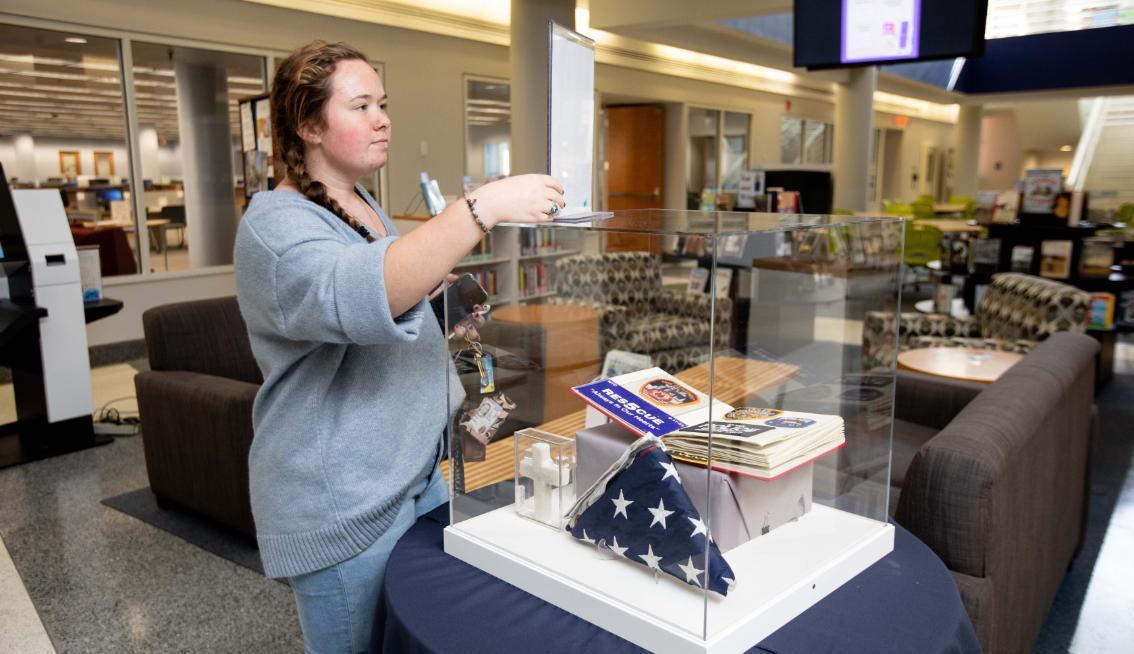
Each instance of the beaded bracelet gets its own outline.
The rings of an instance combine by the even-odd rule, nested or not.
[[[466,191],[464,198],[466,202],[473,220],[483,233],[488,234],[490,230],[479,217],[478,213],[475,206],[476,202],[476,199],[470,197]]]

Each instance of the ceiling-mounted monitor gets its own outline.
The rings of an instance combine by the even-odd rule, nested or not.
[[[795,66],[816,69],[896,63],[979,56],[983,54],[987,0],[794,0],[793,41]]]

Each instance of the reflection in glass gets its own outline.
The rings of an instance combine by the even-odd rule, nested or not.
[[[465,92],[465,173],[476,185],[510,175],[510,84],[505,81],[467,78]],[[455,193],[455,189],[447,192]]]

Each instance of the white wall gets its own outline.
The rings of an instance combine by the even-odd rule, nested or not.
[[[194,271],[153,276],[136,275],[127,277],[103,278],[103,296],[123,301],[124,307],[119,313],[87,325],[88,347],[143,338],[142,314],[150,308],[170,303],[235,295],[235,284],[231,265],[200,271]]]
[[[982,119],[981,138],[978,178],[978,188],[984,190],[1003,190],[1012,188],[1016,181],[1021,178],[1022,160],[1019,143],[1019,134],[1015,111],[1011,110],[988,111]]]

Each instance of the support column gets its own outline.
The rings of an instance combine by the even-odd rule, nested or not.
[[[6,171],[8,176],[17,178],[21,183],[35,182],[38,178],[36,167],[34,138],[30,133],[16,134],[14,140],[15,157],[14,166],[11,170]]]
[[[549,55],[548,48],[548,22],[552,20],[574,30],[575,0],[511,0],[510,34],[511,44],[509,50],[511,73],[511,174],[547,172],[548,74]]]
[[[237,222],[232,157],[232,140],[228,107],[228,94],[226,73],[223,62],[212,60],[210,54],[177,50],[174,57],[177,91],[180,142],[184,171],[184,186],[187,232],[191,240],[189,249],[190,267],[198,267],[231,264]]]
[[[873,95],[877,86],[877,67],[848,69],[849,76],[847,82],[837,84],[835,94],[834,155],[834,199],[833,208],[854,211],[865,211],[867,207],[868,176],[871,163],[871,152],[873,128]]]
[[[156,183],[160,183],[161,178],[159,152],[159,138],[155,127],[151,125],[142,125],[139,130],[139,145],[141,153],[141,166],[144,179],[149,179]]]
[[[960,105],[954,136],[953,195],[975,197],[978,187],[979,161],[983,112],[983,105]]]
[[[687,160],[689,155],[688,110],[684,103],[665,103],[665,137],[664,150],[666,154],[664,164],[664,207],[667,209],[686,210]]]

